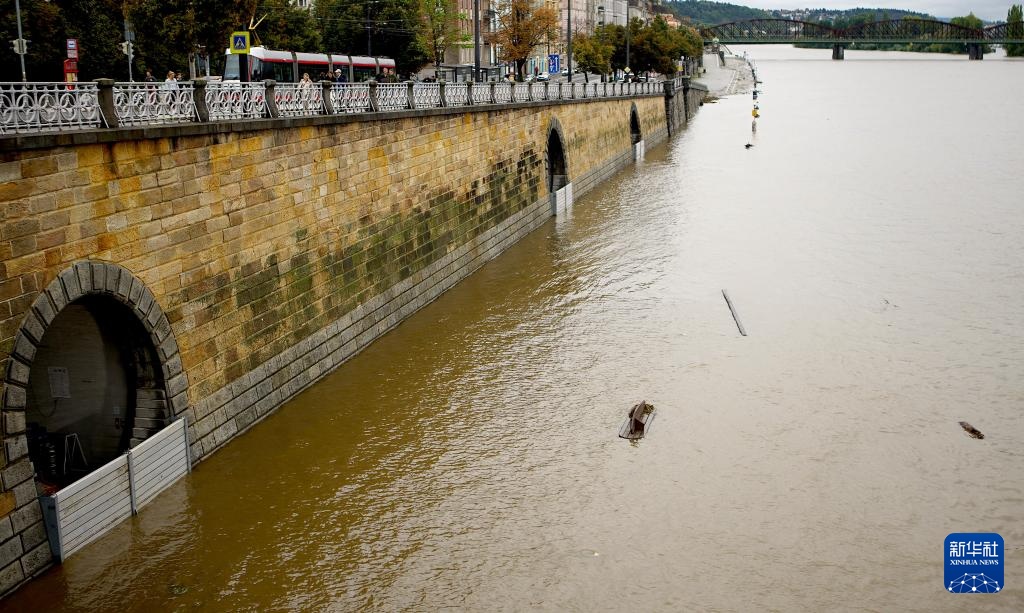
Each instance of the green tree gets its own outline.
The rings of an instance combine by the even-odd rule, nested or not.
[[[416,26],[419,22],[418,0],[323,0],[317,2],[314,9],[317,20],[322,24],[323,44],[328,51],[353,55],[387,56],[394,59],[398,72],[412,72],[417,70],[428,60],[423,50],[416,40]]]
[[[533,49],[544,41],[557,38],[558,17],[555,11],[547,5],[536,5],[530,0],[500,0],[497,6],[498,22],[497,30],[488,36],[489,43],[499,46],[499,55],[502,60],[513,62],[516,67],[516,73],[519,80],[524,80],[526,62]]]
[[[23,38],[30,41],[25,58],[27,81],[56,81],[63,80],[63,62],[66,57],[65,36],[65,27],[63,13],[57,4],[38,0],[22,0],[20,4],[21,10]],[[19,56],[13,52],[8,42],[17,38],[17,16],[13,8],[13,2],[9,2],[10,11],[4,10],[0,15],[0,40],[2,44],[0,67],[0,81],[21,81],[22,77]]]
[[[1019,39],[1024,39],[1024,14],[1022,14],[1022,5],[1017,4],[1011,6],[1008,12],[1007,19],[1009,36]],[[1008,56],[1013,57],[1017,57],[1024,56],[1024,43],[1008,43],[1004,45]]]
[[[584,33],[578,33],[573,40],[573,50],[574,58],[578,65],[584,72],[585,79],[589,81],[589,73],[607,74],[611,72],[611,58],[614,48],[609,42],[605,42],[598,33],[592,36]]]
[[[124,16],[131,21],[136,35],[136,47],[137,62],[144,68],[152,69],[156,77],[169,70],[187,72],[195,53],[209,55],[214,72],[220,72],[230,32],[246,29],[255,12],[256,0],[233,1],[225,0],[124,0]]]
[[[459,28],[459,20],[467,17],[459,11],[455,0],[419,0],[419,20],[416,30],[416,39],[418,43],[435,65],[435,71],[439,71],[447,49],[455,44],[466,41],[469,37]]]
[[[262,0],[255,18],[262,19],[255,31],[260,42],[267,47],[292,51],[311,52],[322,51],[322,39],[319,25],[308,10],[296,7],[290,0]]]
[[[599,38],[603,43],[612,46],[612,51],[609,59],[611,70],[622,70],[625,66],[625,27],[620,25],[612,24],[606,24],[595,28],[595,37]]]
[[[659,16],[652,23],[644,25],[636,35],[632,37],[631,46],[631,70],[635,73],[652,71],[664,74],[673,74],[675,70],[675,63],[672,53],[676,45],[672,38],[672,31],[664,20]]]

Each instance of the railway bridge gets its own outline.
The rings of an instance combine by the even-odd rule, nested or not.
[[[702,28],[701,32],[706,44],[717,42],[727,44],[768,44],[803,43],[832,46],[834,60],[843,60],[845,48],[859,43],[886,44],[918,43],[923,44],[963,44],[967,49],[970,60],[983,60],[984,45],[1015,43],[1024,44],[1024,22],[1003,23],[980,29],[971,28],[935,20],[905,18],[901,19],[861,23],[845,29],[835,29],[823,24],[783,19],[755,19],[728,23]]]

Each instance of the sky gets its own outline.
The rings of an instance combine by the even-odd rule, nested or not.
[[[1004,22],[1011,4],[1020,4],[1023,0],[891,0],[885,1],[859,0],[721,0],[752,7],[766,9],[832,8],[845,9],[860,7],[873,8],[877,7],[899,9],[920,12],[947,18],[964,15],[972,12],[977,16],[985,20]]]

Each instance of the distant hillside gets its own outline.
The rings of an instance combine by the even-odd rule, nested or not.
[[[705,0],[666,0],[661,4],[682,20],[688,20],[695,25],[713,25],[759,18],[779,18],[818,23],[840,28],[866,21],[882,21],[907,17],[934,18],[924,13],[896,9],[876,8],[856,8],[843,10],[833,9],[785,9],[763,10],[735,4]]]
[[[786,9],[769,11],[772,17],[789,19],[824,24],[832,27],[841,28],[858,23],[873,21],[883,21],[900,19],[910,17],[936,19],[924,13],[896,9],[876,8],[856,8],[843,10],[818,8],[820,9]]]
[[[767,11],[729,3],[704,0],[668,0],[661,4],[682,20],[689,20],[694,25],[714,25],[751,19],[766,18],[772,16]]]

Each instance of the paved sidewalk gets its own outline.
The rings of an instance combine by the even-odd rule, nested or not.
[[[750,67],[743,58],[727,55],[725,67],[720,67],[717,55],[704,55],[704,61],[706,72],[694,80],[706,86],[711,94],[717,97],[749,92],[753,89],[753,77]]]

